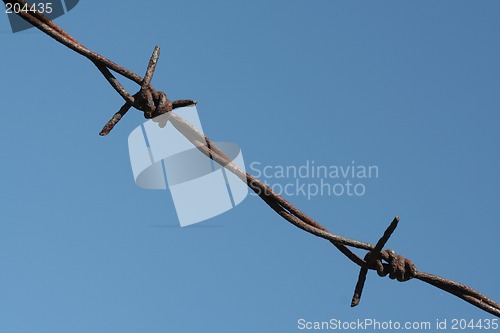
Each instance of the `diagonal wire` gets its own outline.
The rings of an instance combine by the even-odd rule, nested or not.
[[[360,267],[360,272],[351,305],[358,305],[368,270],[375,270],[381,276],[389,275],[390,278],[405,281],[414,278],[434,286],[456,296],[477,307],[500,318],[500,305],[491,299],[472,288],[463,284],[436,275],[417,271],[412,262],[391,250],[383,250],[383,248],[398,225],[399,217],[394,219],[375,246],[371,244],[343,237],[332,233],[320,224],[272,190],[269,186],[242,170],[233,162],[206,136],[185,120],[171,111],[177,107],[181,107],[196,104],[196,101],[186,100],[170,101],[163,92],[156,91],[150,84],[159,55],[159,47],[156,47],[151,58],[144,78],[100,55],[92,51],[84,46],[49,19],[40,13],[26,12],[20,11],[18,15],[57,41],[92,61],[114,89],[124,99],[125,103],[102,130],[100,135],[107,135],[132,106],[145,113],[148,118],[162,114],[167,117],[163,122],[170,121],[175,127],[180,132],[208,157],[223,166],[242,180],[271,208],[288,222],[309,233],[329,241],[343,254]],[[110,70],[119,74],[141,86],[139,92],[133,95],[128,92],[113,75]],[[352,247],[369,251],[363,259],[357,256],[347,247]],[[3,0],[4,3],[25,5],[25,1],[21,0],[11,1]]]

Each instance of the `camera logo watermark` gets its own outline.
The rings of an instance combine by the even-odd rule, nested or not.
[[[8,17],[12,31],[14,33],[32,28],[33,25],[21,18],[18,14],[23,12],[28,13],[40,13],[52,20],[61,16],[73,9],[79,2],[79,0],[52,0],[50,1],[28,1],[23,5],[17,3],[13,4],[9,3],[5,4],[5,12]]]
[[[312,160],[306,160],[302,165],[264,165],[259,162],[252,162],[249,166],[251,173],[261,180],[275,192],[280,195],[289,196],[304,196],[309,200],[314,197],[319,196],[332,196],[339,197],[343,196],[352,197],[360,197],[366,194],[367,190],[367,182],[372,179],[379,179],[379,168],[375,165],[364,165],[352,161],[348,164],[334,165],[329,165],[319,164]]]
[[[146,189],[164,189],[169,188],[181,227],[203,221],[221,214],[231,209],[243,201],[247,195],[248,191],[247,185],[236,176],[206,156],[175,128],[169,120],[170,112],[145,122],[132,131],[128,138],[129,152],[133,174],[137,185]],[[244,171],[244,162],[240,148],[235,144],[226,142],[216,143],[225,153],[228,157]],[[201,132],[203,132],[195,105],[176,109],[176,114],[185,119]],[[167,124],[162,128],[159,124]]]

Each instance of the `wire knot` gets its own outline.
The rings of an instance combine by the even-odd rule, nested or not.
[[[372,249],[366,254],[364,259],[365,263],[361,266],[354,294],[351,303],[351,307],[357,306],[359,303],[366,279],[367,273],[369,269],[376,270],[379,276],[383,277],[387,275],[392,279],[396,279],[401,282],[409,280],[417,275],[417,270],[414,264],[408,259],[398,254],[393,250],[382,250],[396,228],[399,222],[399,217],[396,216],[377,243],[373,249]]]
[[[379,276],[384,277],[388,275],[390,279],[395,279],[400,282],[408,281],[414,277],[417,272],[416,266],[408,259],[398,254],[393,250],[384,250],[379,252],[369,251],[364,258],[370,269],[376,270]],[[383,264],[382,260],[388,262]]]
[[[168,99],[166,94],[161,91],[157,91],[150,86],[145,87],[147,88],[141,90],[133,96],[134,98],[134,103],[133,105],[135,108],[144,112],[144,118],[150,119],[158,116],[165,113],[173,110],[173,103]]]
[[[144,78],[139,82],[141,86],[140,90],[132,96],[121,85],[103,64],[95,64],[112,85],[126,101],[124,105],[113,116],[103,128],[99,134],[102,136],[107,135],[128,111],[132,107],[133,107],[143,112],[146,119],[151,119],[171,111],[176,108],[185,106],[196,105],[196,101],[192,100],[177,100],[173,102],[169,100],[164,92],[158,91],[152,87],[151,82],[160,53],[160,49],[157,45],[154,50],[148,65]],[[160,127],[164,127],[166,123],[161,121]]]

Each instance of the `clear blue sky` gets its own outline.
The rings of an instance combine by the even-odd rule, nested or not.
[[[401,224],[387,246],[412,259],[420,270],[445,276],[473,286],[499,302],[500,298],[498,255],[500,184],[500,44],[500,3],[496,1],[211,1],[81,1],[72,11],[55,21],[87,46],[142,75],[155,44],[163,49],[153,84],[174,99],[191,98],[199,101],[198,108],[205,132],[215,140],[235,142],[241,146],[247,167],[254,161],[264,166],[301,165],[311,160],[318,165],[377,165],[379,177],[360,181],[367,187],[364,196],[290,196],[292,202],[337,234],[375,243],[394,216],[401,215]],[[133,181],[127,146],[128,134],[145,120],[139,112],[131,111],[107,138],[97,134],[122,102],[90,62],[36,31],[11,34],[5,14],[0,19],[1,162],[0,241],[0,333],[177,332],[299,332],[296,321],[352,320],[370,318],[382,321],[425,321],[494,318],[455,297],[417,281],[399,283],[370,273],[359,308],[348,307],[359,270],[327,242],[296,229],[274,214],[260,199],[250,196],[235,209],[196,226],[180,228],[169,191],[141,190]],[[266,179],[271,183],[287,183],[294,179]]]

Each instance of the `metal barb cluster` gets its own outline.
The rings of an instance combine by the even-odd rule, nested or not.
[[[390,279],[397,279],[397,281],[402,282],[407,281],[415,277],[417,270],[414,264],[408,259],[398,254],[393,250],[382,250],[399,223],[399,218],[397,215],[375,246],[373,250],[368,251],[364,258],[367,266],[361,267],[354,293],[351,303],[351,307],[356,307],[359,303],[366,279],[368,269],[376,270],[379,276],[384,277],[388,275]],[[384,259],[387,263],[383,263]]]
[[[169,111],[168,119],[176,129],[192,142],[196,147],[212,160],[223,166],[242,180],[279,215],[290,223],[303,230],[318,237],[328,240],[343,254],[360,267],[360,271],[351,306],[355,306],[359,303],[365,282],[368,270],[376,270],[379,276],[385,276],[403,282],[414,278],[432,285],[458,297],[479,308],[500,318],[500,305],[486,296],[472,288],[454,281],[431,274],[418,271],[412,262],[392,250],[382,250],[399,223],[399,216],[394,219],[375,246],[371,244],[347,238],[334,234],[272,190],[269,186],[242,170],[229,159],[211,140],[185,120],[171,111],[176,108],[197,103],[191,100],[182,100],[171,102],[163,92],[157,91],[152,87],[151,82],[159,55],[159,47],[156,47],[151,58],[144,78],[100,55],[86,48],[50,20],[40,13],[20,12],[20,16],[57,41],[92,61],[111,85],[124,99],[125,103],[103,128],[100,135],[107,135],[132,106],[144,113],[145,118],[152,118]],[[142,86],[138,93],[130,95],[112,74],[111,70]],[[363,260],[347,247],[352,247],[368,251]],[[6,3],[25,5],[23,0],[12,1],[2,0]]]
[[[176,108],[196,104],[196,101],[190,100],[180,100],[172,102],[167,97],[166,93],[155,90],[151,83],[160,54],[160,47],[156,45],[150,60],[144,77],[141,82],[140,90],[135,94],[131,96],[104,64],[96,62],[96,59],[91,59],[112,86],[125,100],[125,104],[113,116],[103,128],[99,134],[102,136],[107,135],[128,111],[132,107],[143,112],[146,119],[150,119],[171,111]]]

